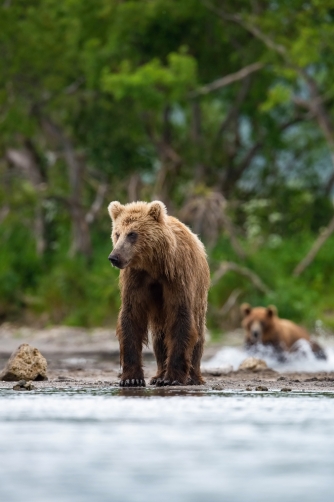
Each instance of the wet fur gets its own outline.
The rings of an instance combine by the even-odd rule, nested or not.
[[[122,373],[120,386],[140,386],[145,385],[142,363],[142,346],[148,342],[148,330],[152,333],[153,348],[157,363],[157,373],[150,382],[157,385],[204,384],[199,367],[203,351],[207,296],[210,280],[209,269],[203,244],[188,228],[175,218],[167,215],[165,207],[159,201],[151,203],[137,202],[122,206],[118,203],[112,203],[109,207],[109,212],[113,222],[113,234],[114,252],[121,259],[123,250],[129,265],[120,271],[120,285],[122,304],[117,325],[117,335],[119,339]],[[130,248],[125,236],[134,231],[139,236]]]
[[[262,324],[263,333],[262,334],[261,343],[266,346],[271,346],[275,351],[280,360],[284,361],[284,353],[295,351],[296,343],[300,340],[304,340],[308,341],[315,356],[319,359],[327,359],[326,354],[320,345],[316,342],[311,340],[308,332],[304,329],[291,321],[284,319],[278,317],[276,306],[270,306],[266,308],[262,307],[256,307],[252,308],[248,303],[241,306],[241,313],[243,318],[242,325],[246,333],[245,344],[247,349],[255,348],[257,342],[253,340],[250,328],[253,322],[258,322]]]

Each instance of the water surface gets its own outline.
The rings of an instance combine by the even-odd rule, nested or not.
[[[178,390],[171,393],[163,390],[151,391],[129,391],[108,388],[100,390],[42,391],[27,393],[0,390],[0,446],[1,464],[0,501],[17,502],[31,500],[38,502],[119,502],[177,501],[196,502],[242,502],[311,501],[332,502],[334,483],[334,393],[264,393],[194,392],[185,394]]]
[[[286,358],[285,362],[278,361],[271,347],[260,346],[252,353],[247,352],[244,348],[238,347],[231,347],[227,346],[220,349],[210,360],[203,363],[202,365],[204,369],[221,368],[230,368],[237,370],[242,361],[251,355],[258,357],[266,361],[268,367],[281,372],[334,372],[334,346],[322,344],[325,350],[327,357],[326,361],[317,359],[311,350],[308,343],[300,341],[300,351],[285,354]]]

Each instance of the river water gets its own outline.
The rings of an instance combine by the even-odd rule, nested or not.
[[[202,364],[204,369],[217,368],[228,368],[236,370],[244,359],[250,356],[254,356],[263,359],[267,363],[268,367],[278,371],[282,373],[287,372],[334,372],[334,350],[333,346],[324,345],[327,357],[326,361],[317,359],[310,349],[307,342],[304,343],[300,342],[300,351],[286,354],[286,359],[283,363],[279,361],[270,347],[259,346],[254,353],[247,352],[244,348],[238,347],[231,347],[227,346],[222,348],[208,361]]]
[[[334,485],[334,393],[302,393],[192,392],[157,390],[123,390],[108,387],[100,390],[47,390],[23,393],[0,389],[0,500],[6,502],[161,502],[274,502],[279,501],[332,502]]]

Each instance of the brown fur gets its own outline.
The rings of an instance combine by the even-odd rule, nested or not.
[[[322,348],[315,342],[310,340],[310,335],[305,329],[288,320],[279,318],[276,307],[274,306],[252,308],[249,304],[241,304],[241,311],[243,318],[242,325],[246,332],[246,337],[245,342],[247,349],[258,344],[261,344],[273,347],[276,351],[278,355],[294,350],[296,342],[303,339],[309,342],[312,350],[317,358],[326,360],[326,356]]]
[[[210,280],[209,269],[203,244],[187,227],[174,217],[168,216],[164,205],[157,200],[151,203],[138,202],[122,205],[118,202],[112,202],[108,208],[113,224],[112,238],[114,247],[109,257],[110,261],[120,269],[120,284],[122,304],[117,326],[117,335],[119,339],[122,370],[120,386],[145,386],[142,364],[142,345],[148,341],[148,330],[152,332],[153,347],[157,362],[158,371],[150,383],[159,385],[202,384],[203,380],[200,371],[200,363],[203,350],[207,296]]]

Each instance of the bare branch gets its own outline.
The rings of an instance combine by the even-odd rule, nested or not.
[[[334,165],[334,127],[330,116],[324,105],[324,97],[321,96],[316,81],[307,73],[305,69],[295,64],[291,59],[286,48],[282,45],[277,43],[264,33],[256,26],[243,18],[239,15],[233,14],[228,14],[221,10],[217,9],[208,2],[204,1],[205,5],[212,10],[223,19],[231,21],[241,26],[255,37],[262,41],[268,48],[281,55],[287,66],[293,69],[305,82],[309,89],[311,100],[306,100],[296,96],[292,98],[295,104],[309,110],[313,115],[322,131],[331,151],[332,164]]]
[[[217,133],[216,141],[220,138],[223,133],[236,118],[241,104],[246,97],[249,91],[251,79],[250,76],[244,79],[237,95],[235,101],[231,107],[226,117],[223,121]]]
[[[246,254],[244,250],[241,246],[236,235],[236,232],[233,224],[229,217],[227,215],[223,208],[221,216],[223,224],[224,227],[229,237],[232,246],[235,252],[239,258],[244,260],[246,258]]]
[[[220,265],[217,271],[213,275],[211,282],[211,286],[215,285],[228,271],[233,271],[248,278],[256,288],[263,292],[263,293],[268,294],[271,292],[268,286],[266,286],[257,274],[256,274],[247,267],[241,266],[234,262],[230,262],[224,261]]]
[[[204,86],[196,90],[189,94],[190,99],[198,96],[207,94],[211,92],[227,86],[237,81],[244,79],[250,75],[250,74],[260,70],[265,66],[263,63],[257,62],[247,66],[236,72],[216,80],[211,83]]]
[[[10,212],[10,209],[8,205],[4,205],[0,210],[0,224],[4,221]]]
[[[75,93],[81,85],[85,82],[85,78],[82,76],[81,76],[74,82],[65,88],[63,92],[69,95]]]
[[[234,290],[233,290],[229,297],[222,307],[219,309],[218,314],[222,316],[226,316],[229,312],[235,305],[237,301],[241,294],[242,294],[243,290],[238,288]]]
[[[86,213],[85,219],[88,224],[90,224],[94,222],[96,217],[102,206],[108,187],[108,185],[104,183],[102,183],[98,186],[95,199],[92,204],[90,209],[87,214]]]
[[[328,197],[330,195],[334,185],[334,171],[330,176],[326,184],[325,188],[325,192]]]
[[[296,267],[293,272],[293,276],[297,277],[312,263],[320,249],[332,234],[334,231],[334,216],[326,228],[322,230],[313,244],[310,250],[300,263]]]

